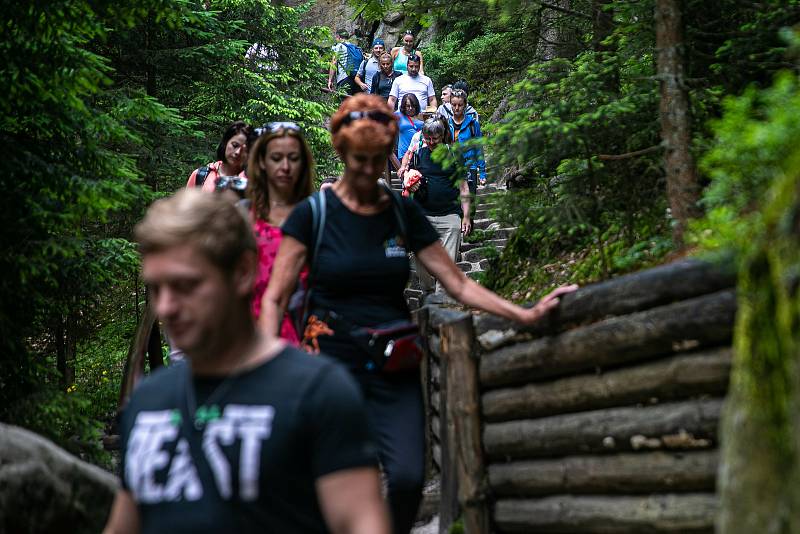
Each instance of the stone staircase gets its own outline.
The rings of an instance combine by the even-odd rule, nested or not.
[[[511,234],[516,229],[504,227],[490,216],[490,212],[496,205],[493,200],[495,194],[505,192],[505,188],[492,184],[478,189],[473,214],[473,238],[478,237],[483,239],[462,243],[457,264],[460,269],[473,279],[480,280],[481,276],[489,268],[489,259],[487,251],[494,248],[498,253],[503,250]],[[423,292],[420,288],[416,273],[412,271],[411,282],[405,293],[410,309],[414,310],[420,307],[424,298]],[[402,187],[401,181],[392,173],[391,185],[394,190],[401,191]]]

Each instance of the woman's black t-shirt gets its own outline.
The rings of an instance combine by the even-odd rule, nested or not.
[[[424,145],[417,150],[415,167],[425,179],[427,186],[427,194],[423,200],[419,200],[415,195],[415,200],[419,203],[426,215],[431,216],[444,216],[453,214],[462,215],[459,199],[461,190],[455,185],[455,173],[452,167],[444,167],[440,164],[433,161],[431,157],[431,149]]]
[[[318,256],[311,260],[317,264],[314,278],[309,280],[312,291],[311,309],[316,312],[332,311],[354,325],[370,327],[393,321],[408,319],[410,315],[403,294],[410,274],[409,251],[418,252],[436,241],[439,236],[416,204],[409,199],[401,198],[401,206],[404,213],[408,244],[403,242],[393,208],[390,206],[382,212],[372,215],[362,215],[351,212],[330,188],[319,194],[326,194],[326,221]],[[297,205],[282,227],[284,235],[293,237],[305,245],[311,255],[315,239],[310,198]],[[362,355],[354,354],[359,350],[345,332],[337,332],[332,336],[318,337],[322,351],[358,368]]]

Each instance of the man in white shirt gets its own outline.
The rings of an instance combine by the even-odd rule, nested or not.
[[[417,97],[421,109],[431,108],[436,109],[437,101],[433,84],[430,78],[419,73],[420,65],[420,56],[412,55],[408,57],[407,69],[407,73],[395,79],[392,86],[388,100],[388,104],[395,110],[398,104],[407,93],[412,93]]]

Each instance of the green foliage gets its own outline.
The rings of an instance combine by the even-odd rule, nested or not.
[[[751,243],[755,233],[761,232],[763,213],[759,210],[768,189],[776,178],[790,171],[787,167],[791,154],[795,151],[800,128],[800,119],[795,111],[800,104],[800,87],[796,75],[785,72],[777,76],[774,86],[761,90],[751,87],[742,96],[725,99],[723,118],[712,122],[715,136],[706,155],[702,161],[702,167],[712,179],[703,196],[706,216],[692,225],[692,241],[705,250],[715,251],[732,247],[740,251]]]
[[[0,419],[27,425],[66,444],[90,442],[114,413],[121,371],[136,314],[138,258],[129,239],[132,227],[150,200],[183,186],[191,170],[211,160],[223,129],[236,118],[257,124],[273,120],[295,120],[304,127],[323,173],[337,166],[323,122],[332,109],[331,98],[322,93],[325,66],[318,43],[326,36],[320,28],[299,28],[304,7],[291,8],[261,0],[148,0],[142,1],[58,0],[14,5],[3,12],[4,39],[0,45],[0,72],[9,83],[0,99],[0,139],[6,148],[6,171],[0,180],[4,192],[0,220],[6,230],[0,243],[0,268],[4,274],[0,287]]]

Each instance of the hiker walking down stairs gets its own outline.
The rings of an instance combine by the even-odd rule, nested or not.
[[[356,83],[355,77],[359,67],[363,59],[363,55],[360,49],[355,45],[347,41],[350,36],[349,32],[345,29],[337,29],[335,37],[336,43],[331,49],[334,54],[330,66],[327,86],[329,91],[334,91],[334,77],[337,90],[342,89],[348,97],[361,91],[361,87]]]
[[[422,53],[418,50],[414,50],[414,43],[415,37],[413,31],[406,30],[402,39],[403,45],[398,47],[394,47],[390,52],[394,63],[394,69],[402,73],[407,73],[407,64],[408,58],[414,55],[418,56],[420,60],[419,74],[424,74]]]
[[[363,60],[360,65],[357,73],[355,77],[356,84],[365,92],[371,93],[372,85],[372,81],[375,75],[381,70],[380,65],[380,58],[385,51],[384,42],[381,38],[377,38],[373,41],[372,48],[372,53],[370,57]]]
[[[408,58],[407,73],[396,78],[393,83],[388,102],[393,109],[397,109],[397,104],[402,101],[403,97],[408,93],[412,93],[416,96],[423,111],[430,107],[436,110],[437,102],[436,95],[432,81],[430,78],[420,73],[421,60],[419,56],[413,55]]]
[[[407,341],[418,333],[403,295],[410,273],[409,251],[439,279],[450,295],[463,303],[522,323],[533,323],[558,305],[558,296],[575,288],[558,288],[529,310],[515,305],[467,278],[443,248],[438,236],[418,204],[398,195],[379,181],[398,132],[397,119],[385,101],[374,95],[359,94],[344,100],[330,121],[332,144],[345,164],[344,176],[330,188],[300,203],[283,226],[284,237],[263,304],[260,326],[275,335],[302,267],[310,261],[312,294],[309,310],[315,323],[323,323],[331,333],[316,338],[321,351],[345,364],[360,386],[366,404],[370,427],[388,483],[388,498],[394,534],[407,534],[413,525],[421,497],[425,468],[425,420],[419,371],[420,353],[415,343]],[[396,332],[402,325],[403,337],[387,337]]]
[[[252,131],[251,127],[242,121],[236,121],[226,129],[216,151],[217,160],[195,170],[190,175],[186,185],[187,188],[200,188],[204,191],[209,192],[215,191],[217,178],[224,176],[236,176],[242,174],[248,158],[247,147],[248,139],[251,135]]]
[[[448,124],[454,143],[463,143],[471,139],[481,138],[482,134],[477,116],[465,113],[468,102],[467,94],[464,90],[458,89],[452,92],[450,105],[453,113],[448,120]],[[475,194],[478,183],[485,186],[486,180],[486,167],[482,149],[478,147],[471,147],[463,152],[464,163],[467,170],[467,177],[470,193]]]

